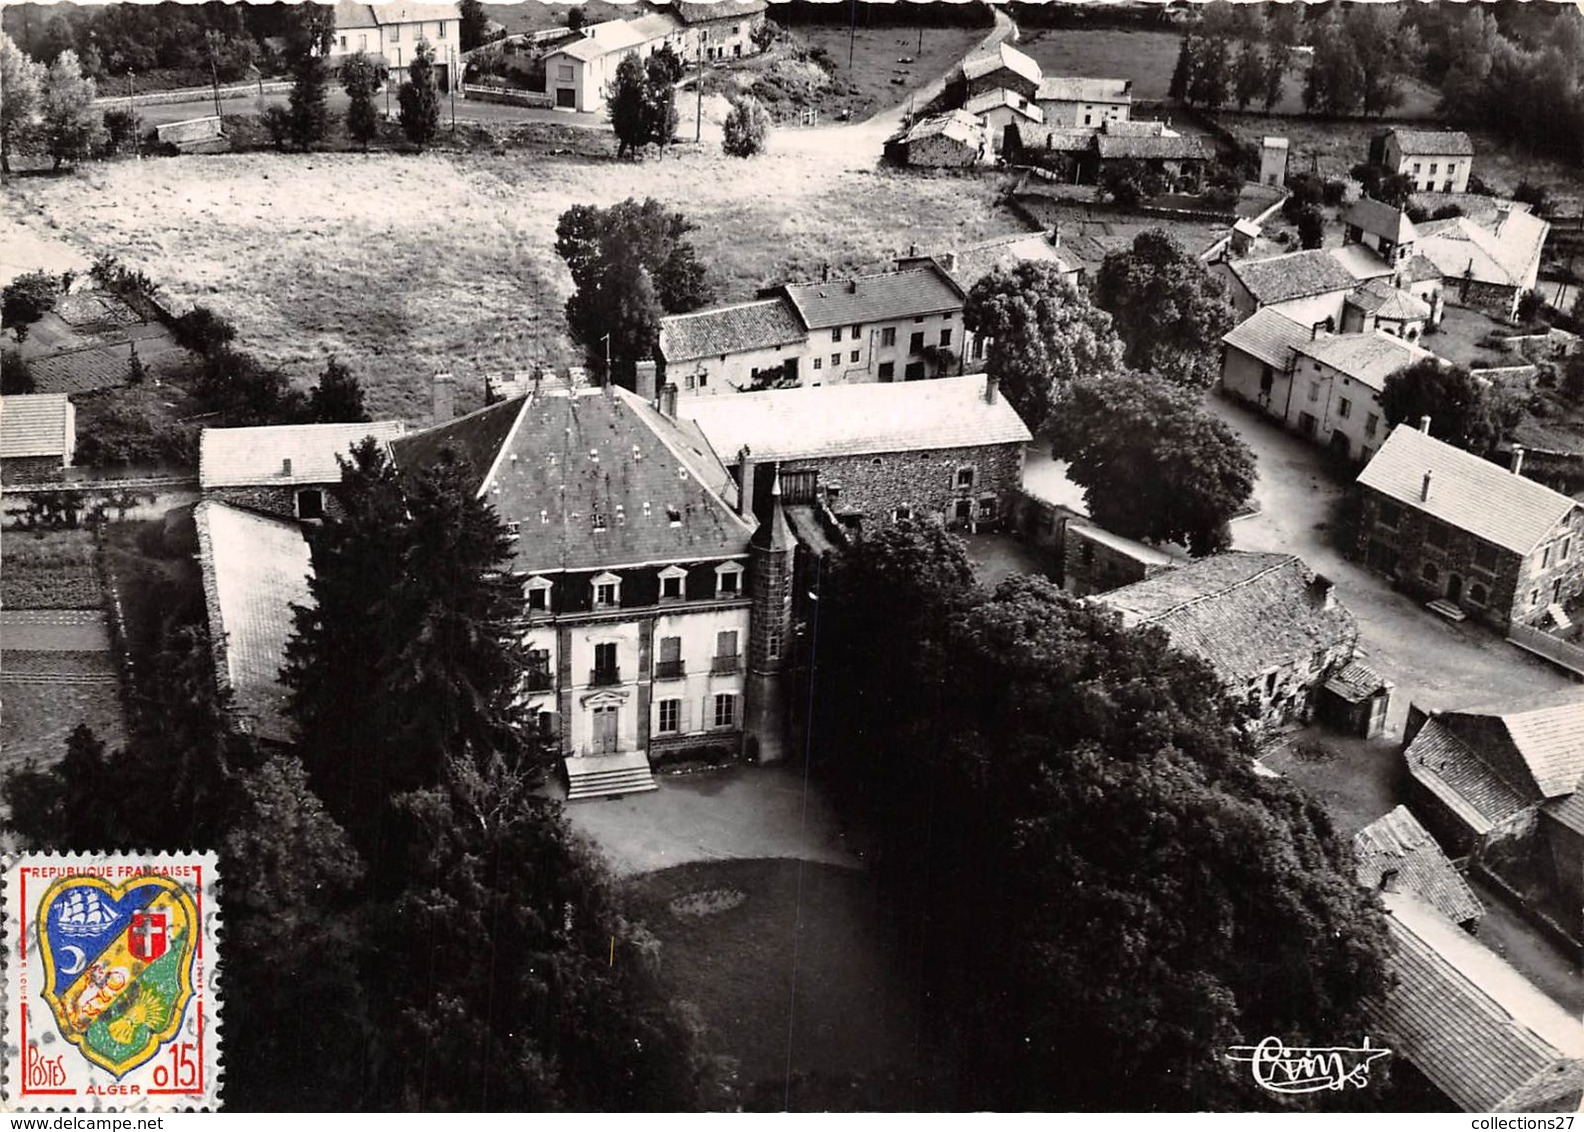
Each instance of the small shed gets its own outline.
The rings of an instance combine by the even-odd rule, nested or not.
[[[971,167],[983,164],[990,160],[989,135],[984,123],[965,111],[960,110],[920,120],[905,131],[896,135],[886,143],[887,156],[900,164],[918,167]]]
[[[1259,184],[1274,187],[1284,187],[1288,164],[1289,150],[1288,138],[1275,136],[1266,136],[1261,139]]]
[[[1327,681],[1320,696],[1319,713],[1325,722],[1347,735],[1368,739],[1380,737],[1385,730],[1393,684],[1359,661],[1353,659]]]
[[[76,436],[74,407],[65,394],[23,394],[0,397],[0,466],[8,480],[55,472],[73,465]]]

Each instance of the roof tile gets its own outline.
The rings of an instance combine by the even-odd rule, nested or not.
[[[787,284],[780,289],[795,307],[805,326],[813,330],[894,320],[961,310],[965,296],[946,272],[934,263],[925,263],[902,270],[815,283]]]
[[[1454,923],[1463,924],[1480,919],[1486,909],[1432,837],[1405,806],[1400,806],[1360,830],[1353,839],[1357,880],[1363,887],[1373,890],[1383,888],[1407,891],[1428,903]]]
[[[723,356],[744,351],[804,343],[808,335],[791,304],[782,296],[772,299],[714,307],[683,314],[665,316],[660,321],[660,351],[666,361],[673,362]]]
[[[1353,274],[1327,250],[1312,249],[1259,260],[1229,260],[1228,266],[1232,273],[1260,304],[1265,305],[1332,292],[1351,290],[1358,283]]]
[[[204,429],[200,437],[199,458],[200,485],[206,489],[218,487],[338,483],[342,479],[338,457],[347,457],[357,444],[369,436],[386,443],[406,433],[406,425],[400,420],[350,424],[320,424]]]
[[[72,407],[66,394],[19,394],[0,397],[0,458],[62,457],[73,448],[73,439],[70,434],[73,428]]]

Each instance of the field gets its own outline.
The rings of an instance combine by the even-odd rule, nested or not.
[[[482,403],[482,373],[572,360],[562,314],[571,280],[553,250],[555,221],[571,205],[653,196],[678,208],[699,226],[693,241],[717,277],[722,298],[751,297],[755,288],[793,277],[879,268],[911,243],[937,247],[1019,230],[1023,224],[996,207],[996,181],[911,175],[875,169],[878,141],[866,131],[789,131],[768,155],[749,161],[727,158],[708,146],[638,163],[504,151],[463,155],[242,154],[95,165],[72,177],[19,179],[0,205],[1,228],[39,236],[63,235],[85,253],[111,252],[159,282],[177,310],[202,302],[239,326],[238,347],[285,367],[301,384],[310,384],[333,353],[360,374],[374,414],[425,418],[431,375],[447,369],[458,376],[464,409]]]
[[[12,529],[0,536],[0,553],[4,560],[4,569],[0,571],[0,607],[7,609],[97,609],[102,605],[103,593],[94,564],[94,547],[92,533],[85,529],[33,533]]]
[[[582,8],[587,23],[592,24],[614,19],[632,19],[641,14],[635,3],[620,4],[599,0],[585,0],[577,5],[546,3],[536,0],[525,0],[515,4],[484,4],[483,8],[486,18],[504,26],[507,33],[512,35],[567,26],[567,14],[574,7]]]

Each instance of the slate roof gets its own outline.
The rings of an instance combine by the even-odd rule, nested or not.
[[[337,457],[348,457],[352,448],[368,436],[387,443],[405,434],[406,425],[398,420],[352,424],[320,424],[207,429],[200,434],[199,475],[201,488],[339,483],[342,476]]]
[[[299,524],[263,516],[207,499],[195,507],[199,551],[217,678],[232,691],[240,726],[263,738],[284,743],[294,738],[294,727],[285,713],[288,693],[278,680],[286,645],[294,630],[291,605],[313,605],[308,581],[312,573],[310,549]]]
[[[977,52],[963,61],[962,68],[965,77],[970,80],[987,75],[1004,68],[1034,84],[1040,84],[1042,77],[1041,69],[1038,63],[1028,55],[1003,42],[990,51]]]
[[[934,136],[943,136],[965,145],[974,146],[980,145],[984,139],[984,125],[980,120],[963,110],[955,110],[948,113],[921,119],[900,135],[900,142],[905,145]]]
[[[66,394],[19,394],[0,397],[0,459],[39,457],[63,457],[74,446],[71,434],[74,427],[72,407]]]
[[[438,3],[411,3],[400,0],[373,5],[351,3],[346,0],[338,0],[335,6],[335,26],[338,31],[359,28],[371,28],[418,22],[441,21],[455,21],[460,19],[459,5]]]
[[[1349,206],[1342,218],[1344,224],[1357,227],[1364,231],[1384,238],[1398,244],[1409,243],[1417,238],[1417,230],[1405,211],[1369,197],[1361,197]]]
[[[1497,955],[1420,900],[1401,892],[1382,895],[1394,952],[1387,964],[1396,982],[1369,1010],[1383,1043],[1425,1075],[1444,1094],[1465,1111],[1561,1111],[1564,1103],[1576,1108],[1584,1079],[1584,1027]]]
[[[1189,562],[1167,573],[1087,599],[1120,611],[1125,625],[1151,624],[1165,630],[1176,648],[1204,659],[1236,688],[1271,669],[1358,636],[1354,617],[1334,599],[1327,608],[1312,583],[1315,576],[1299,558],[1284,554],[1229,552]]]
[[[1013,91],[999,88],[982,92],[967,101],[964,108],[968,113],[978,116],[991,110],[1007,107],[1032,121],[1042,123],[1044,119],[1043,113],[1037,104],[1022,97]]]
[[[1053,77],[1045,77],[1040,81],[1037,97],[1040,101],[1094,102],[1131,102],[1131,80],[1104,78],[1072,77]]]
[[[1249,318],[1238,324],[1222,338],[1223,344],[1284,371],[1289,366],[1291,349],[1309,342],[1312,336],[1311,328],[1301,324],[1270,308],[1262,308]]]
[[[1402,339],[1379,330],[1364,334],[1319,335],[1314,340],[1298,344],[1295,348],[1298,353],[1309,357],[1376,391],[1383,389],[1386,379],[1392,374],[1416,361],[1434,356],[1424,349]]]
[[[1095,142],[1099,156],[1103,160],[1132,158],[1142,160],[1206,160],[1212,155],[1201,137],[1178,135],[1143,136],[1120,136],[1103,132],[1097,136]]]
[[[1574,691],[1537,697],[1531,701],[1484,709],[1468,709],[1443,713],[1441,718],[1456,730],[1466,718],[1485,718],[1495,722],[1492,740],[1509,748],[1527,771],[1540,795],[1548,798],[1574,793],[1584,781],[1584,698]]]
[[[845,279],[784,285],[780,290],[793,305],[805,326],[811,330],[895,320],[958,310],[963,306],[964,294],[941,267],[931,261],[906,269]]]
[[[1411,293],[1397,288],[1384,278],[1367,280],[1345,298],[1345,302],[1367,313],[1372,313],[1381,319],[1410,321],[1415,320],[1427,320],[1431,313],[1429,305]]]
[[[503,521],[520,523],[512,569],[523,574],[735,557],[745,554],[754,527],[737,515],[722,494],[730,480],[719,460],[633,393],[619,388],[586,387],[575,390],[554,388],[496,405],[444,426],[411,435],[392,445],[397,465],[407,471],[426,466],[450,446],[466,452],[479,474],[479,496],[490,502]]]
[[[1473,156],[1475,151],[1469,135],[1461,131],[1425,130],[1397,128],[1391,131],[1396,137],[1400,151],[1405,155],[1442,156]]]
[[[964,246],[950,252],[938,252],[928,257],[900,257],[898,266],[909,266],[925,258],[933,259],[965,293],[978,281],[999,267],[1010,269],[1023,262],[1046,262],[1055,264],[1064,272],[1073,273],[1079,270],[1062,257],[1046,235],[1041,233],[1027,233],[995,238]]]
[[[1542,807],[1542,811],[1561,824],[1575,832],[1584,835],[1584,790],[1580,790],[1564,797],[1551,800]]]
[[[669,362],[724,356],[739,352],[804,343],[808,334],[790,303],[783,297],[714,307],[684,314],[664,316],[660,321],[660,354]]]
[[[1097,135],[1094,130],[1080,127],[1058,127],[1048,131],[1045,141],[1045,149],[1060,152],[1082,152],[1094,148]]]
[[[698,2],[694,0],[679,0],[672,6],[675,13],[684,23],[692,25],[709,21],[752,16],[766,11],[768,7],[767,0],[715,0],[711,2]]]
[[[1374,250],[1361,243],[1350,243],[1337,248],[1329,249],[1329,254],[1357,280],[1361,281],[1375,278],[1393,276],[1394,268],[1385,262]]]
[[[1394,429],[1359,477],[1357,483],[1519,555],[1531,553],[1577,505],[1573,500],[1547,487],[1403,424]],[[1428,500],[1421,500],[1426,471],[1433,476]]]
[[[1466,216],[1427,222],[1419,227],[1420,238],[1416,246],[1448,279],[1468,277],[1478,281],[1513,287],[1527,286],[1529,274],[1537,263],[1549,231],[1549,223],[1519,208],[1501,211],[1488,225]]]
[[[1394,686],[1374,670],[1354,659],[1327,680],[1326,689],[1352,703],[1358,703],[1384,689],[1388,689]]]
[[[1163,122],[1156,120],[1126,120],[1109,118],[1101,123],[1100,132],[1107,135],[1141,137],[1178,136],[1176,132],[1169,130]]]
[[[1328,250],[1312,249],[1259,260],[1229,260],[1226,267],[1262,306],[1331,292],[1352,290],[1358,281]]]
[[[1485,764],[1464,741],[1437,718],[1428,719],[1403,754],[1411,776],[1453,812],[1475,835],[1482,836],[1496,826],[1521,812],[1529,804],[1524,794]]]
[[[1442,279],[1442,274],[1439,268],[1422,254],[1416,252],[1399,265],[1398,276],[1400,282],[1407,284]]]
[[[1031,433],[1003,395],[991,403],[985,399],[986,381],[982,374],[904,383],[867,383],[786,389],[696,399],[686,403],[680,411],[691,417],[715,451],[734,454],[747,445],[756,460],[786,460],[920,451],[1029,442]]]
[[[623,43],[602,41],[591,36],[587,36],[556,48],[546,53],[545,59],[560,55],[564,55],[585,63],[590,62],[616,50],[624,50],[644,42],[633,35],[630,42]]]
[[[1073,537],[1102,545],[1146,566],[1175,566],[1178,560],[1153,546],[1115,534],[1100,527],[1071,522],[1067,526],[1067,533]]]
[[[1358,884],[1372,890],[1383,889],[1408,892],[1429,904],[1449,920],[1460,925],[1479,920],[1486,909],[1431,836],[1406,807],[1400,805],[1359,831],[1353,839]]]

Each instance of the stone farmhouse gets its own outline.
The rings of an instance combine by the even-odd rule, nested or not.
[[[0,397],[0,473],[7,482],[18,482],[40,477],[49,477],[73,465],[76,441],[75,407],[65,394],[17,394]]]
[[[1358,553],[1368,566],[1426,600],[1440,600],[1501,630],[1513,624],[1536,625],[1584,589],[1584,509],[1574,500],[1521,475],[1522,449],[1515,449],[1511,471],[1405,425],[1398,425],[1358,477],[1361,499]]]
[[[1211,268],[1227,285],[1229,299],[1240,322],[1251,317],[1259,310],[1273,308],[1298,323],[1334,330],[1341,325],[1345,300],[1360,284],[1375,279],[1391,279],[1395,270],[1368,250],[1354,245],[1364,255],[1340,255],[1345,249],[1314,249],[1257,259],[1225,259]]]
[[[1254,718],[1265,728],[1312,717],[1326,682],[1355,659],[1359,632],[1353,616],[1337,599],[1331,581],[1314,573],[1297,557],[1284,554],[1230,552],[1192,561],[1152,578],[1086,599],[1120,612],[1124,627],[1151,625],[1161,628],[1175,647],[1207,662],[1233,696],[1244,696]]]
[[[1371,142],[1369,159],[1393,172],[1408,176],[1415,192],[1466,192],[1474,155],[1474,147],[1468,135],[1460,131],[1448,131],[1395,128],[1376,136]]]
[[[913,167],[940,168],[970,168],[987,164],[993,159],[990,132],[982,120],[965,110],[954,110],[943,114],[922,118],[886,141],[885,150],[887,157],[898,164]]]
[[[335,6],[335,31],[328,59],[336,60],[359,52],[383,60],[387,73],[387,82],[398,85],[407,78],[407,68],[413,61],[417,44],[426,40],[434,49],[435,78],[440,89],[447,92],[453,79],[452,66],[460,66],[461,40],[459,6],[451,3],[421,3],[396,0],[388,3],[360,4],[339,0]]]
[[[997,392],[994,381],[979,375],[938,379],[915,386],[865,384],[813,389],[787,389],[684,402],[678,414],[690,418],[713,451],[731,454],[737,464],[776,465],[782,500],[787,506],[820,504],[846,526],[865,527],[909,518],[929,518],[958,529],[976,530],[1001,524],[1022,485],[1025,446],[1032,436],[1014,409]],[[759,482],[760,506],[766,505],[767,483]]]
[[[765,22],[768,0],[714,0],[710,3],[691,0],[677,0],[672,5],[656,5],[655,14],[672,15],[681,25],[678,49],[686,60],[720,60],[745,56],[758,52],[753,36]]]
[[[1034,100],[1043,79],[1042,70],[1037,62],[1026,54],[1003,42],[988,50],[975,53],[963,61],[959,71],[966,98],[1000,90],[1007,90],[1027,100]]]
[[[1044,115],[1039,105],[1023,95],[1011,90],[996,88],[971,97],[966,101],[963,111],[978,121],[986,132],[992,153],[998,155],[1015,147],[1011,144],[1014,137],[1020,145],[1024,137],[1037,137],[1044,122]],[[907,164],[922,164],[911,160]]]
[[[1095,128],[1129,120],[1132,106],[1131,81],[1118,78],[1041,77],[1034,97],[1046,123],[1053,128]]]
[[[385,445],[406,432],[406,424],[397,421],[350,424],[320,424],[204,429],[199,438],[199,479],[202,495],[208,499],[288,520],[313,521],[339,513],[334,491],[341,482],[341,460],[348,458],[353,447],[368,436]]]
[[[1062,588],[1077,598],[1114,590],[1153,578],[1176,567],[1179,561],[1156,547],[1117,535],[1095,524],[1069,518],[1062,525]]]
[[[1550,228],[1549,223],[1512,202],[1498,201],[1484,214],[1424,222],[1418,226],[1418,251],[1440,271],[1449,300],[1510,320],[1516,318],[1518,305],[1523,295],[1536,287],[1542,254]]]

